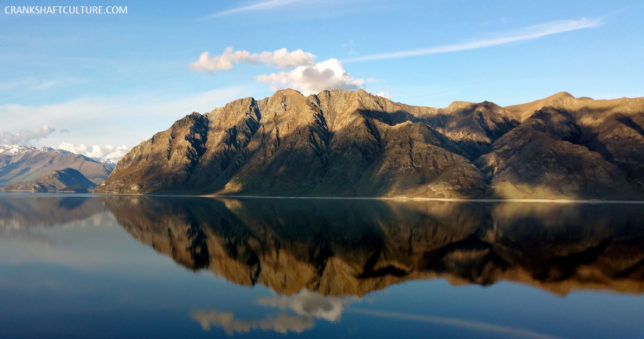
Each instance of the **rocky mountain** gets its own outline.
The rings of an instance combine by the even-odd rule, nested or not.
[[[80,172],[80,174],[96,185],[102,182],[110,173],[113,168],[112,165],[99,162],[82,155],[56,149],[48,148],[38,148],[26,146],[13,146],[5,145],[0,147],[0,187],[10,184],[27,183],[33,183],[52,173],[52,171],[71,169]]]
[[[119,223],[135,238],[192,270],[207,270],[237,284],[249,286],[259,284],[270,287],[277,293],[291,295],[305,289],[325,295],[362,295],[401,282],[418,279],[445,279],[452,284],[490,285],[500,281],[512,281],[537,287],[559,295],[582,289],[601,289],[627,293],[644,293],[644,227],[633,222],[644,217],[644,210],[638,204],[537,204],[521,203],[403,202],[371,200],[277,199],[222,199],[179,197],[108,196],[100,198],[113,213]]]
[[[61,193],[87,193],[94,189],[96,185],[77,170],[70,168],[66,168],[61,170],[53,170],[45,174],[33,181],[8,184],[1,189],[6,192],[18,192]]]
[[[316,95],[305,96],[288,88],[260,101],[250,98],[240,99],[206,114],[193,113],[177,121],[170,129],[156,134],[130,151],[117,165],[114,171],[95,191],[102,193],[156,193],[332,196],[549,198],[598,198],[641,199],[644,195],[644,98],[607,100],[579,98],[563,93],[522,105],[502,107],[490,102],[475,103],[455,102],[443,109],[400,104],[362,91],[324,91]]]

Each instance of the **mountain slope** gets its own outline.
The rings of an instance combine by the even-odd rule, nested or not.
[[[1,189],[6,192],[19,192],[60,193],[64,192],[69,193],[85,193],[89,192],[95,188],[96,184],[91,181],[78,171],[70,168],[59,170],[53,170],[45,174],[33,181],[8,184]]]
[[[288,88],[260,101],[250,98],[237,100],[203,115],[194,113],[179,120],[169,129],[138,145],[119,162],[114,171],[96,191],[102,193],[256,194],[265,195],[346,196],[587,198],[642,198],[644,191],[644,98],[608,100],[576,98],[564,93],[523,105],[502,107],[490,102],[474,103],[456,102],[444,109],[401,104],[361,91],[325,91],[308,97]]]
[[[464,196],[483,194],[485,187],[482,174],[462,153],[459,146],[408,112],[409,106],[397,104],[383,98],[373,96],[363,91],[352,92],[334,91],[306,97],[294,90],[281,90],[271,97],[259,101],[249,98],[238,100],[205,115],[193,114],[177,122],[168,130],[137,146],[116,165],[115,172],[96,191],[119,193],[131,192],[148,193],[152,192],[274,194],[367,196],[400,195]],[[411,111],[422,111],[421,107]]]
[[[20,146],[0,146],[0,187],[11,183],[30,182],[53,170],[61,170],[67,168],[71,168],[76,170],[95,184],[102,182],[110,173],[112,169],[111,165],[98,162],[82,155],[61,150],[57,150],[50,148],[39,148]]]

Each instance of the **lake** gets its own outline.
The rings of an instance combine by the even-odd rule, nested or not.
[[[227,199],[179,197],[4,194],[0,197],[0,337],[186,337],[364,337],[387,338],[404,337],[541,338],[564,337],[599,337],[644,338],[644,205],[608,203],[437,202],[324,199]]]

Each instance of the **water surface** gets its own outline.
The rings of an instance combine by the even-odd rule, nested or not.
[[[363,200],[224,199],[165,197],[113,197],[0,194],[0,337],[277,337],[290,336],[323,337],[490,337],[644,337],[644,205],[471,202],[406,202]]]

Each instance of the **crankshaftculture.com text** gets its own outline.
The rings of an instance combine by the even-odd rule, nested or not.
[[[29,16],[50,15],[126,15],[128,10],[127,6],[110,6],[94,5],[90,6],[86,5],[52,5],[40,6],[36,5],[24,6],[4,6],[4,14],[7,15]]]

